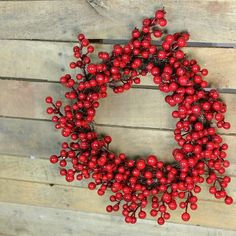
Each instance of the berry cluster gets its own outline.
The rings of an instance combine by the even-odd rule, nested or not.
[[[196,60],[190,60],[182,50],[189,38],[189,33],[165,34],[163,28],[167,23],[164,10],[158,10],[153,18],[145,18],[141,29],[135,28],[132,32],[132,37],[126,45],[114,45],[112,52],[98,52],[100,63],[91,63],[89,55],[95,51],[83,34],[78,35],[79,45],[73,48],[75,61],[70,63],[70,68],[81,70],[74,79],[69,73],[60,78],[60,83],[69,88],[64,97],[70,101],[62,108],[62,101],[53,102],[51,97],[46,97],[46,102],[51,105],[47,109],[47,113],[51,114],[56,129],[61,129],[61,134],[65,137],[70,137],[71,141],[62,143],[62,148],[59,155],[52,155],[49,160],[54,164],[59,162],[61,175],[69,182],[73,181],[92,178],[94,180],[87,185],[90,190],[97,189],[98,195],[103,195],[107,189],[112,192],[110,198],[111,204],[106,207],[107,212],[117,211],[121,209],[127,223],[135,223],[138,218],[143,219],[147,216],[147,206],[150,201],[151,209],[148,213],[157,219],[157,224],[162,224],[171,217],[170,210],[174,210],[178,207],[183,208],[182,219],[187,222],[190,218],[189,209],[197,210],[197,195],[201,190],[200,184],[206,181],[210,186],[208,191],[218,199],[223,198],[226,204],[232,204],[233,200],[226,193],[225,189],[230,181],[230,177],[224,176],[225,170],[230,164],[226,159],[227,144],[223,142],[221,136],[217,133],[216,128],[230,129],[230,124],[225,121],[226,104],[220,100],[218,92],[213,89],[209,90],[205,89],[209,84],[203,79],[208,73],[207,69],[201,69]],[[152,154],[144,159],[131,160],[123,153],[117,155],[108,148],[112,140],[110,136],[102,136],[95,131],[93,123],[100,99],[107,97],[107,88],[112,88],[115,93],[122,93],[130,89],[132,85],[140,83],[140,78],[148,74],[152,74],[154,82],[162,93],[168,93],[164,100],[171,106],[176,106],[176,110],[172,114],[173,118],[177,119],[174,137],[179,147],[172,151],[174,162],[167,165]],[[161,46],[155,45],[153,39],[159,39]]]

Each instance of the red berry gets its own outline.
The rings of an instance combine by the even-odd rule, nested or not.
[[[79,34],[77,38],[78,38],[79,41],[83,40],[85,38],[84,34]]]
[[[158,30],[154,30],[156,31],[153,31],[153,35],[157,38],[160,38],[162,35],[162,31]]]
[[[183,222],[184,221],[188,221],[190,218],[190,217],[189,213],[185,212],[184,212],[181,217],[182,217]]]
[[[54,164],[58,162],[58,157],[56,155],[52,155],[50,158],[50,162]]]
[[[83,40],[82,38],[81,45],[85,47],[89,45],[89,40],[84,38]]]
[[[134,77],[134,83],[136,84],[140,84],[141,81],[140,78],[136,77],[135,79]]]
[[[88,187],[90,190],[94,190],[96,188],[96,184],[92,182],[91,181],[88,185]]]
[[[54,109],[52,107],[48,107],[50,108],[47,108],[47,113],[50,114],[54,113]]]
[[[67,175],[66,178],[67,183],[68,182],[72,182],[74,179],[74,175]]]
[[[108,212],[112,212],[113,209],[111,205],[108,205],[106,208],[107,213]]]
[[[87,49],[88,54],[89,53],[93,53],[94,51],[94,47],[92,46],[88,46]]]
[[[105,135],[104,140],[107,144],[111,143],[112,139],[110,136],[106,136]]]
[[[204,76],[208,75],[208,70],[206,69],[202,69],[201,74]]]
[[[139,38],[140,34],[139,30],[138,29],[134,29],[136,30],[133,30],[132,35],[133,38]]]
[[[223,128],[226,129],[230,129],[231,126],[229,122],[225,122],[223,125]]]
[[[70,68],[73,69],[75,69],[77,66],[75,62],[71,62],[70,64]]]
[[[142,211],[140,211],[138,215],[140,219],[142,219],[146,218],[146,212]]]
[[[138,160],[136,163],[136,166],[138,170],[143,170],[146,166],[145,161],[141,159],[142,160]]]
[[[161,61],[162,60],[166,58],[166,52],[162,50],[158,52],[158,57]]]
[[[155,14],[155,16],[157,19],[161,19],[165,16],[165,12],[162,10],[157,10]]]
[[[160,19],[159,20],[159,24],[162,28],[163,27],[167,25],[167,20],[164,18]]]
[[[157,220],[157,222],[159,225],[163,225],[165,222],[165,220],[161,217],[160,216]]]
[[[48,96],[48,98],[47,96],[45,100],[46,102],[47,103],[52,103],[53,100],[52,97]]]
[[[225,203],[228,205],[230,205],[234,202],[233,201],[232,197],[227,196],[225,199]]]
[[[89,64],[87,68],[88,72],[91,74],[95,74],[97,70],[97,68],[95,64]]]
[[[186,46],[186,42],[185,38],[181,37],[177,40],[177,45],[180,47],[185,47]]]
[[[147,157],[147,164],[151,166],[156,166],[157,162],[157,157],[153,155],[151,155]]]

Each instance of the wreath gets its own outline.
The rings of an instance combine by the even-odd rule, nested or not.
[[[73,47],[74,56],[76,61],[70,63],[70,69],[80,68],[80,72],[73,78],[68,73],[60,78],[60,83],[69,89],[64,96],[69,102],[63,106],[60,100],[54,102],[51,96],[46,98],[46,103],[50,104],[46,112],[51,115],[56,129],[61,129],[62,136],[70,138],[70,142],[62,142],[60,154],[51,156],[50,161],[54,164],[59,163],[60,169],[60,175],[65,176],[66,181],[71,182],[75,180],[92,179],[87,188],[92,190],[97,189],[98,195],[102,196],[107,190],[111,191],[110,199],[111,204],[106,207],[107,212],[115,212],[120,209],[127,223],[136,223],[137,218],[144,219],[147,214],[146,208],[149,201],[151,206],[149,214],[157,219],[157,223],[161,225],[170,218],[170,210],[174,210],[178,207],[183,208],[182,219],[187,222],[190,218],[189,209],[196,210],[198,199],[196,195],[202,190],[200,186],[205,180],[209,187],[209,192],[219,199],[224,199],[225,204],[232,204],[233,200],[225,190],[230,181],[230,177],[224,175],[226,169],[231,164],[226,159],[228,146],[217,132],[217,128],[230,129],[230,123],[225,121],[226,104],[219,97],[218,91],[214,89],[206,89],[208,85],[204,78],[208,73],[207,69],[201,69],[195,59],[188,59],[182,48],[186,46],[189,36],[186,32],[168,34],[163,30],[167,23],[164,9],[155,11],[155,17],[143,19],[142,29],[135,28],[132,32],[132,36],[129,42],[124,45],[115,44],[111,53],[105,52],[98,52],[99,63],[92,63],[89,56],[94,52],[94,48],[83,34],[78,35],[79,44]],[[107,89],[111,88],[115,93],[119,94],[130,90],[133,84],[140,84],[140,78],[148,74],[152,75],[154,83],[161,92],[166,93],[165,102],[177,109],[172,112],[172,117],[177,120],[174,132],[174,138],[178,146],[172,151],[173,163],[166,163],[160,160],[154,155],[150,155],[146,158],[130,159],[124,153],[116,154],[110,150],[109,145],[112,141],[111,136],[104,136],[96,132],[94,125],[96,110],[99,106],[99,100],[107,98]],[[160,43],[158,47],[153,39],[158,39]]]

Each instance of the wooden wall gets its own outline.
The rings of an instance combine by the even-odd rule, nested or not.
[[[165,6],[168,15],[170,31],[187,30],[191,33],[191,45],[186,50],[192,57],[196,57],[202,66],[209,69],[208,79],[212,87],[218,88],[229,109],[227,116],[232,125],[232,130],[223,132],[223,139],[231,145],[228,152],[231,165],[227,172],[233,179],[228,191],[236,200],[236,77],[236,48],[236,0],[230,0],[161,0],[100,0],[0,1],[0,235],[79,235],[83,236],[98,235],[178,235],[224,235],[231,236],[236,235],[236,204],[228,206],[210,196],[205,185],[200,195],[199,208],[186,225],[180,219],[179,212],[174,212],[171,221],[161,228],[152,220],[141,221],[135,226],[126,225],[119,215],[107,215],[104,210],[107,199],[98,197],[95,192],[88,191],[84,182],[68,184],[59,176],[57,167],[49,164],[48,157],[51,153],[57,153],[62,138],[54,129],[45,112],[44,97],[49,94],[60,98],[65,91],[58,82],[59,75],[69,72],[68,64],[72,58],[72,46],[78,32],[83,32],[91,39],[97,39],[96,50],[108,49],[118,40],[128,40],[130,29],[137,25],[143,17],[152,15],[157,8]],[[113,150],[121,150],[130,155],[144,155],[152,153],[156,154],[163,160],[170,158],[170,150],[176,145],[172,140],[173,121],[170,117],[171,110],[163,101],[164,96],[152,86],[151,78],[144,78],[141,86],[137,86],[122,96],[111,94],[102,104],[97,116],[97,129],[113,136]]]

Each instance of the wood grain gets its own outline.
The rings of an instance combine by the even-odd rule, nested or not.
[[[50,81],[59,81],[59,77],[64,74],[69,73],[75,74],[68,66],[73,59],[72,46],[73,48],[74,43],[32,41],[0,40],[0,49],[1,53],[0,62],[1,66],[0,71],[0,77],[4,77],[30,79]],[[224,48],[190,48],[185,48],[185,52],[189,54],[189,58],[196,58],[201,66],[208,68],[209,72],[207,79],[211,86],[217,88],[236,88],[236,79],[235,81],[236,68],[232,62],[236,60],[236,49]],[[99,44],[95,44],[96,52],[101,51],[111,51],[112,45]],[[152,78],[147,76],[142,79],[142,85],[153,86]],[[93,61],[97,61],[96,53],[92,58]]]
[[[108,90],[109,97],[100,101],[100,106],[97,112],[95,120],[97,124],[110,125],[153,128],[170,129],[175,128],[175,120],[171,118],[171,114],[174,109],[165,103],[164,99],[166,95],[155,89],[147,89],[135,88],[121,95],[117,95],[110,90]],[[44,101],[46,96],[51,95],[56,99],[60,99],[64,97],[64,93],[68,90],[59,84],[42,82],[31,82],[7,80],[0,80],[0,116],[5,116],[26,118],[39,119],[51,119],[46,113],[46,108],[47,106]],[[221,129],[220,132],[227,133],[236,133],[236,127],[235,123],[236,117],[236,94],[221,93],[221,98],[227,103],[228,111],[226,114],[226,119],[231,122],[232,128],[229,130],[225,130]],[[66,99],[61,99],[66,102]]]
[[[39,121],[34,124],[34,121],[26,120],[16,120],[4,119],[0,118],[0,140],[1,144],[0,153],[6,153],[19,155],[23,154],[32,158],[43,156],[44,158],[52,153],[59,151],[61,142],[65,139],[63,139],[58,132],[53,132],[54,129],[52,125],[47,122],[43,121]],[[31,125],[35,124],[35,128]],[[47,131],[52,130],[49,132]]]
[[[35,182],[40,183],[46,183],[52,185],[56,184],[57,185],[63,185],[70,186],[83,187],[87,188],[88,183],[92,180],[75,181],[71,183],[66,182],[64,178],[59,175],[59,169],[58,165],[51,165],[48,160],[36,158],[37,159],[31,159],[26,157],[18,156],[0,155],[1,164],[0,167],[0,178],[6,179]],[[204,182],[201,186],[202,190],[200,194],[198,194],[198,198],[204,200],[215,201],[217,204],[222,202],[222,200],[215,199],[209,192],[209,186]],[[231,197],[236,198],[236,192],[234,191],[236,187],[236,177],[231,176],[231,180],[230,184],[227,189],[227,192]]]
[[[9,119],[5,118],[0,118],[0,154],[21,155],[33,158],[43,157],[47,159],[49,155],[58,153],[60,149],[60,143],[64,140],[61,136],[59,132],[55,132],[51,122],[34,120]],[[111,145],[111,149],[117,153],[122,152],[126,153],[129,157],[144,156],[152,154],[156,154],[161,160],[168,161],[172,160],[171,150],[173,150],[176,146],[172,136],[173,135],[171,131],[158,130],[135,128],[114,127],[104,126],[97,126],[96,129],[99,133],[109,134],[114,139]],[[235,156],[236,150],[236,135],[223,135],[223,141],[229,144],[228,154],[228,158],[233,166],[236,164]],[[235,175],[235,170],[231,173]]]
[[[53,186],[46,184],[0,179],[0,201],[5,202],[21,204],[25,204],[37,206],[48,207],[63,209],[80,211],[98,213],[105,213],[105,208],[107,204],[108,193],[103,197],[98,197],[95,191],[93,191],[83,188],[72,187],[55,185]],[[229,207],[222,203],[216,204],[215,202],[199,200],[199,207],[197,211],[191,214],[191,219],[187,224],[197,224],[205,226],[235,230],[236,224],[235,225],[236,204],[234,204]],[[170,222],[183,223],[180,219],[180,209],[172,212],[172,216]]]
[[[119,216],[115,216],[67,210],[56,209],[36,206],[29,206],[18,204],[14,204],[1,202],[0,205],[1,210],[0,213],[0,231],[3,235],[26,236],[30,235],[39,236],[43,235],[52,236],[95,236],[93,235],[100,236],[124,236],[128,235],[133,236],[141,236],[145,235],[152,236],[156,236],[158,231],[158,236],[165,236],[172,235],[181,236],[189,234],[193,236],[214,236],[218,235],[225,236],[235,236],[236,232],[235,231],[189,225],[171,223],[167,223],[162,226],[158,226],[154,221],[146,220],[138,221],[135,226],[123,223],[123,218]]]
[[[73,0],[67,0],[63,1],[25,1],[0,1],[0,19],[1,23],[0,30],[0,38],[3,39],[39,39],[62,40],[71,40],[76,39],[77,32],[83,32],[90,38],[102,39],[103,38],[116,38],[123,39],[129,37],[131,29],[140,24],[142,19],[147,16],[152,16],[157,8],[165,7],[169,24],[168,28],[171,32],[188,30],[191,34],[191,40],[199,42],[232,43],[236,42],[235,32],[236,14],[236,2],[228,0],[224,1],[219,0],[217,1],[182,1],[178,0],[174,2],[170,0],[165,0],[158,2],[155,0],[149,0],[148,3],[144,0],[132,1],[120,0],[122,1],[96,0],[83,0],[79,1]],[[218,17],[223,15],[225,17]]]

